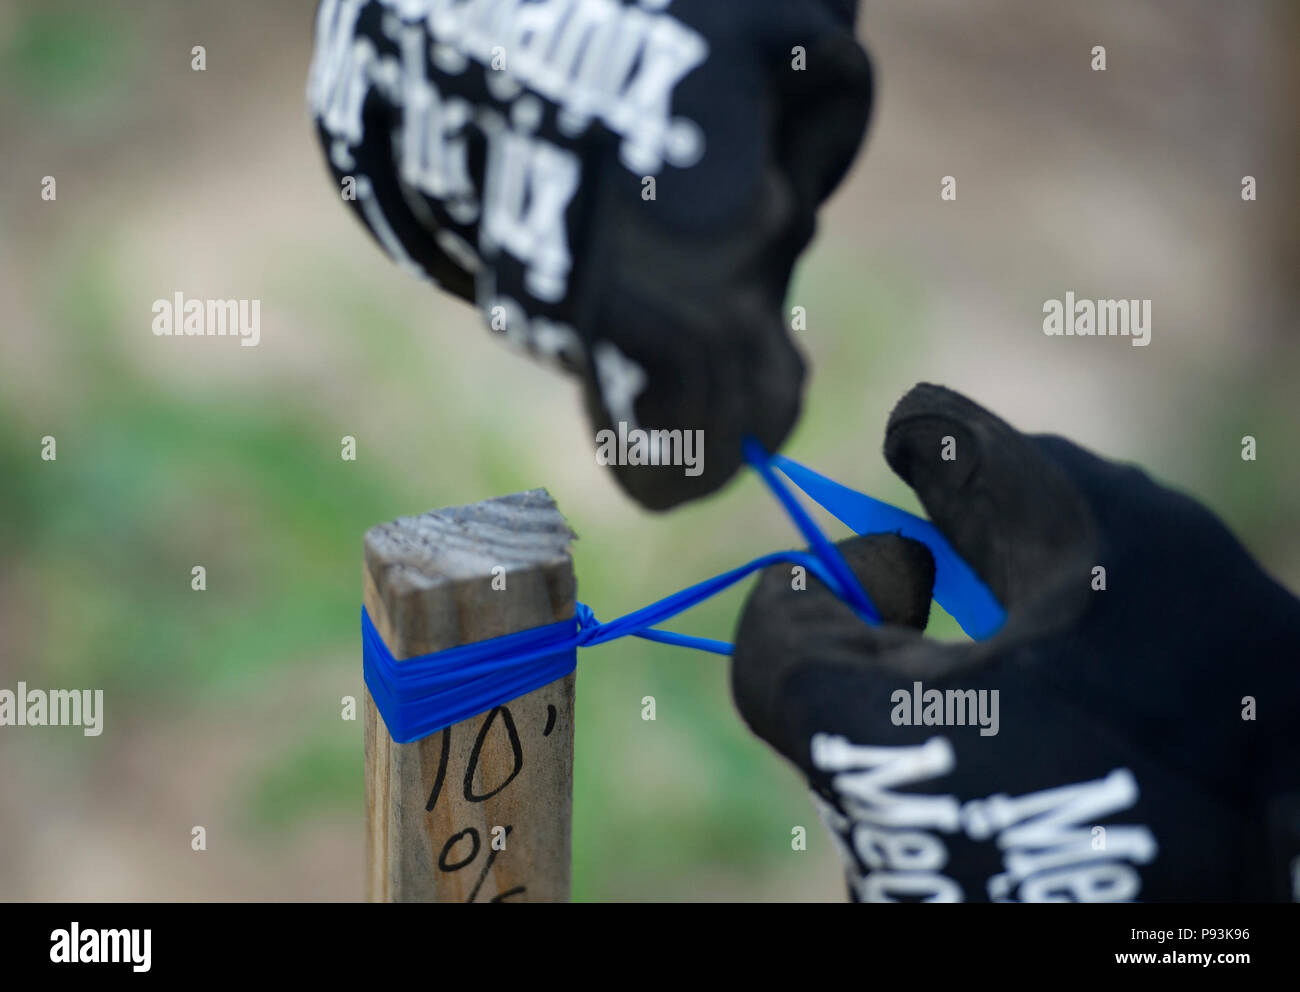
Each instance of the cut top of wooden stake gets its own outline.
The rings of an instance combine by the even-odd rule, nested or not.
[[[442,509],[397,519],[371,528],[365,535],[366,579],[383,609],[371,618],[395,659],[408,658],[572,617],[576,593],[569,545],[576,537],[546,490],[536,489],[464,506]],[[522,625],[518,606],[530,603],[532,616]]]

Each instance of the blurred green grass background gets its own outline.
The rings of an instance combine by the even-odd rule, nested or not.
[[[778,508],[751,479],[666,517],[639,512],[593,464],[573,385],[491,341],[468,308],[441,299],[388,264],[333,197],[302,103],[313,3],[138,3],[126,8],[62,0],[0,7],[0,132],[8,136],[0,217],[0,480],[0,685],[104,688],[105,735],[88,739],[71,729],[0,733],[0,899],[352,899],[361,893],[361,726],[340,719],[341,697],[361,694],[358,622],[362,533],[395,516],[546,485],[580,536],[574,552],[581,597],[607,618],[794,539]],[[887,409],[917,379],[944,380],[1029,428],[1053,429],[1146,466],[1206,499],[1284,581],[1300,579],[1293,442],[1300,354],[1281,314],[1294,314],[1292,288],[1264,266],[1286,240],[1266,221],[1238,217],[1232,191],[1196,220],[1219,235],[1191,257],[1182,205],[1213,198],[1216,165],[1186,161],[1179,133],[1154,133],[1125,160],[1134,189],[1178,189],[1145,229],[1144,269],[1097,267],[1098,246],[1057,225],[1051,213],[1081,180],[1052,161],[1025,164],[1014,135],[985,148],[950,121],[952,94],[927,95],[922,79],[1002,79],[965,46],[954,64],[951,13],[935,3],[884,8],[865,23],[882,65],[882,103],[865,158],[833,206],[790,296],[810,309],[808,409],[787,450],[834,476],[914,509],[917,503],[877,455]],[[835,857],[795,774],[746,732],[730,703],[723,661],[631,639],[584,653],[578,675],[574,890],[575,899],[842,899]],[[1153,348],[1064,352],[1037,331],[1042,298],[1127,277],[1158,301]],[[262,345],[153,337],[150,304],[174,294],[262,299]],[[969,199],[1033,185],[1005,174],[1009,160],[1036,171],[1033,197],[938,214],[938,176],[958,171]],[[693,611],[680,628],[727,638],[744,595],[739,589]],[[1121,149],[1143,118],[1121,99],[1080,91],[1121,115],[1098,126]],[[1004,122],[1072,111],[1010,104],[987,111]],[[1252,36],[1214,58],[1254,60],[1267,42]],[[1260,436],[1262,459],[1242,470],[1240,434]],[[1048,42],[1069,28],[1046,15],[1026,23]],[[1193,67],[1199,35],[1167,75],[1219,71]],[[208,71],[190,71],[190,45],[207,46]],[[207,827],[208,851],[190,851],[191,826]],[[42,176],[57,176],[58,201],[40,201]],[[341,436],[357,437],[358,461],[339,459]],[[808,827],[808,852],[791,851],[792,827]],[[39,459],[42,436],[57,437],[57,462]],[[193,565],[207,568],[207,591],[190,590]],[[656,697],[657,721],[640,719],[644,695]],[[937,617],[932,633],[958,636],[950,619]],[[1286,176],[1276,156],[1252,168]],[[1203,114],[1237,115],[1230,99]]]

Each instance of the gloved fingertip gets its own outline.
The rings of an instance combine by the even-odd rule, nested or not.
[[[928,621],[935,576],[935,562],[929,548],[921,542],[892,533],[862,535],[840,542],[838,547],[885,622],[923,630]]]
[[[955,391],[933,384],[921,383],[911,389],[899,401],[891,412],[885,432],[884,454],[887,462],[895,472],[925,499],[928,490],[957,490],[968,479],[978,465],[980,452],[973,424],[982,421],[1002,423],[991,414]]]
[[[928,617],[935,567],[929,551],[924,545],[893,533],[856,536],[837,545],[887,623],[883,628],[865,624],[833,591],[811,574],[799,574],[800,566],[784,563],[766,568],[743,610],[737,630],[731,668],[732,693],[738,709],[752,730],[783,753],[793,756],[800,747],[806,750],[807,739],[795,732],[790,720],[794,714],[786,694],[790,678],[811,664],[839,664],[848,669],[872,665],[878,652],[917,638]]]

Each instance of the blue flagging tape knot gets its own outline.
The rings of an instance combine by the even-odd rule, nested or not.
[[[926,543],[936,562],[934,598],[975,639],[986,639],[1002,627],[1006,611],[931,522],[834,482],[783,456],[770,456],[752,437],[744,443],[744,455],[782,504],[810,546],[810,551],[776,551],[689,587],[615,620],[601,623],[587,604],[577,602],[573,618],[400,661],[395,660],[363,606],[362,611],[363,671],[365,682],[395,742],[412,742],[534,690],[574,671],[578,650],[628,636],[725,655],[733,653],[729,642],[657,629],[658,625],[760,570],[782,562],[800,565],[820,580],[869,624],[881,624],[881,616],[840,553],[777,475],[777,469],[818,504],[858,534],[893,532]]]

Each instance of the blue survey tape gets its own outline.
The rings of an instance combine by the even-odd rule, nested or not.
[[[880,624],[881,616],[841,555],[775,473],[778,469],[808,496],[859,534],[893,532],[922,542],[930,549],[936,564],[934,598],[973,638],[984,639],[995,633],[1006,619],[1004,609],[933,524],[908,512],[842,486],[782,456],[769,456],[754,439],[745,441],[745,457],[781,501],[810,546],[810,551],[778,551],[696,584],[617,619],[601,623],[586,604],[577,603],[574,618],[401,661],[395,660],[363,606],[362,627],[364,680],[394,741],[405,743],[419,740],[455,723],[516,698],[574,671],[578,649],[629,636],[726,655],[733,651],[728,642],[659,630],[654,627],[766,567],[783,562],[804,566],[868,623]]]

